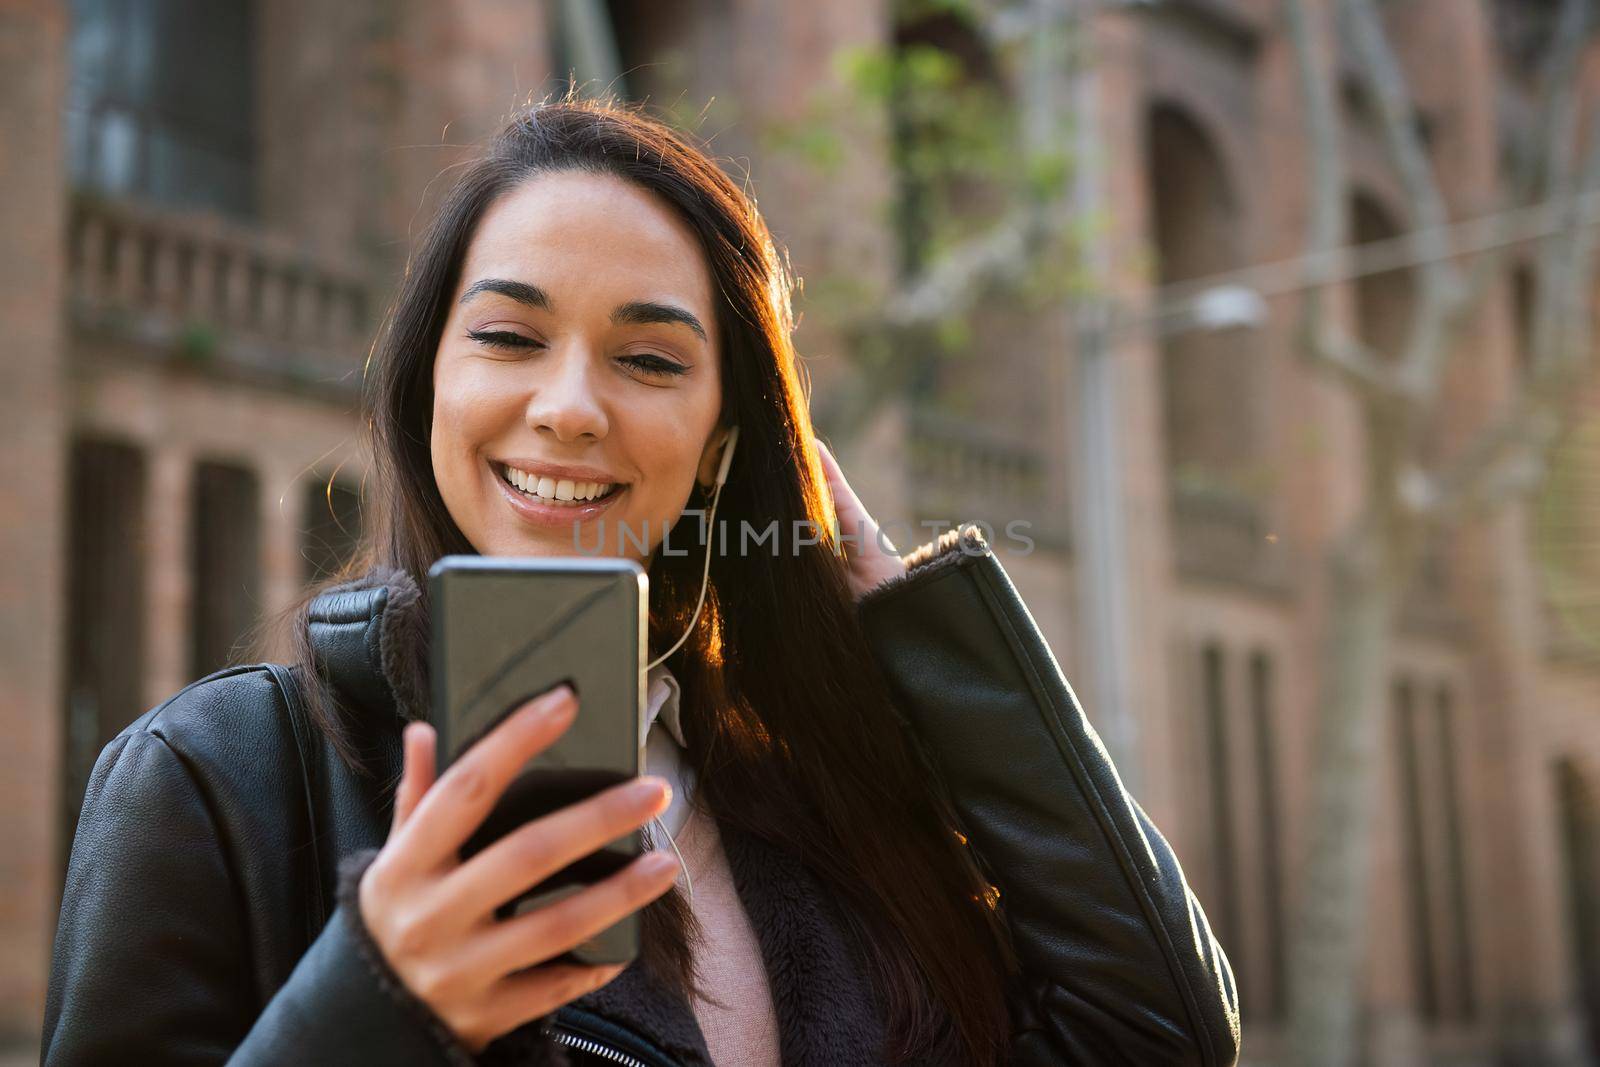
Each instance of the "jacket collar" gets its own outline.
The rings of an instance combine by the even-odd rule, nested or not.
[[[312,651],[320,672],[363,719],[396,715],[405,720],[424,719],[429,705],[428,657],[403,654],[405,649],[426,648],[427,612],[417,580],[402,569],[379,566],[357,579],[330,587],[312,600],[306,617]]]
[[[400,654],[399,649],[424,647],[428,618],[419,585],[406,571],[378,566],[357,579],[331,587],[313,599],[308,611],[308,627],[313,651],[320,672],[363,717],[396,714],[406,721],[425,717],[429,705],[428,664]],[[680,685],[664,663],[650,669],[646,681],[649,713],[641,728],[641,748],[650,726],[659,720],[679,746],[686,744],[680,721]]]

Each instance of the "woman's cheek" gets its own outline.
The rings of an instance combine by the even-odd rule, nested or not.
[[[671,531],[671,549],[678,551],[698,544],[702,524],[708,523],[709,517],[704,511],[697,515],[684,515],[684,509],[689,506],[694,477],[692,465],[687,478],[681,477],[665,476],[657,482],[659,495],[649,503],[651,517],[650,526],[652,536],[658,543]]]
[[[482,405],[474,404],[458,378],[442,373],[436,381],[431,448],[436,482],[446,505],[459,527],[471,538],[479,524],[472,512],[480,507],[477,472],[479,435],[473,420],[482,417]]]

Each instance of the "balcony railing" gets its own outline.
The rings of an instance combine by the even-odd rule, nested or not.
[[[969,420],[925,408],[913,408],[910,414],[908,449],[913,504],[919,521],[982,521],[990,526],[997,540],[1007,538],[1007,524],[1017,520],[1030,524],[1017,530],[1043,548],[1062,549],[1068,544],[1062,505],[1066,493],[1051,485],[1046,456],[1035,448],[1009,441],[992,429]]]
[[[310,256],[290,240],[208,214],[191,214],[84,194],[73,201],[69,232],[69,276],[72,313],[79,326],[144,342],[196,361],[215,360],[238,368],[354,388],[367,347],[368,299],[364,276],[352,265],[330,263]]]
[[[1288,567],[1283,543],[1273,535],[1266,506],[1255,497],[1218,486],[1179,483],[1171,486],[1172,530],[1179,573],[1185,577],[1244,585],[1267,591],[1282,591],[1287,585]]]

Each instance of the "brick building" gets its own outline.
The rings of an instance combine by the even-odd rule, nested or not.
[[[990,42],[934,24],[891,29],[887,1],[353,0],[344,3],[19,0],[0,6],[0,351],[2,675],[0,771],[0,1048],[34,1049],[65,850],[89,766],[110,735],[187,682],[223,665],[260,611],[277,609],[348,547],[361,518],[355,405],[364,354],[443,170],[556,71],[626,72],[617,89],[698,114],[717,154],[748,168],[762,208],[802,276],[893,277],[901,241],[886,210],[904,190],[886,123],[868,124],[829,181],[772,148],[762,131],[798,117],[843,48],[920,40],[947,46],[1012,97],[1018,91]],[[1319,660],[1326,592],[1321,554],[1358,497],[1358,428],[1349,398],[1294,358],[1295,298],[1283,297],[1256,328],[1224,335],[1132,333],[1117,340],[1124,504],[1139,798],[1173,841],[1235,964],[1246,1008],[1246,1062],[1277,1063]],[[1531,509],[1511,508],[1431,549],[1390,650],[1394,700],[1383,748],[1361,1029],[1368,1063],[1594,1063],[1600,1004],[1600,655],[1548,612]],[[1099,138],[1111,184],[1109,290],[1128,307],[1149,307],[1158,287],[1295,255],[1303,240],[1307,159],[1291,46],[1273,0],[1174,0],[1105,10],[1091,28],[1102,83]],[[1060,315],[1021,317],[1000,306],[982,315],[968,354],[873,407],[840,443],[844,465],[874,511],[899,520],[1030,517],[1039,551],[1002,557],[1081,694],[1093,672],[1078,638],[1068,453],[1074,381]],[[1491,209],[1507,181],[1502,144],[1531,88],[1517,14],[1549,5],[1395,0],[1393,27],[1455,215]],[[1518,260],[1488,292],[1451,375],[1444,441],[1465,435],[1517,389],[1530,278]],[[1370,118],[1346,98],[1354,242],[1403,232],[1406,206]],[[823,423],[855,383],[843,339],[815,314],[799,329]],[[1399,271],[1350,285],[1347,313],[1363,336],[1380,339],[1404,311],[1408,279]]]

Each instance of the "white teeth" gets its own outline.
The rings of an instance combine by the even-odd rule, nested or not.
[[[559,480],[548,477],[537,477],[510,467],[504,467],[504,475],[506,480],[521,491],[553,502],[574,503],[592,500],[608,493],[613,487],[613,483],[580,482],[568,479]]]

